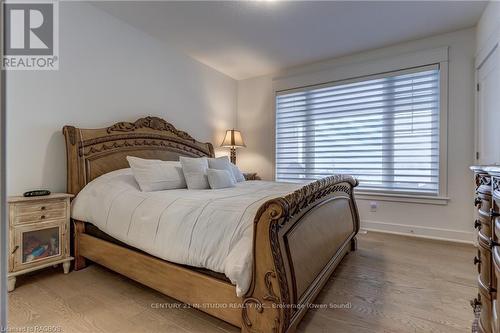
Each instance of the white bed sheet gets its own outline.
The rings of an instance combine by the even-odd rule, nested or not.
[[[259,181],[250,181],[239,183],[233,188],[214,190],[193,190],[181,189],[150,192],[141,192],[132,174],[130,169],[122,169],[104,175],[90,182],[77,196],[72,203],[72,218],[92,223],[104,232],[125,243],[162,259],[181,264],[205,268],[225,274],[236,287],[237,296],[243,296],[250,286],[252,275],[252,263],[253,221],[259,207],[266,201],[293,191],[301,186],[299,184]]]

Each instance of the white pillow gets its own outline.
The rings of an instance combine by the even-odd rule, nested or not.
[[[208,164],[210,169],[224,170],[228,171],[231,177],[236,184],[236,178],[233,171],[232,164],[227,156],[221,156],[223,157],[215,158],[209,158],[208,160]]]
[[[207,172],[207,176],[209,184],[212,189],[218,189],[225,188],[234,187],[236,182],[235,181],[233,176],[230,171],[226,170],[212,169],[208,169]]]
[[[246,180],[243,174],[236,165],[231,163],[231,167],[236,181],[238,182],[242,182]]]
[[[230,162],[228,157],[226,156],[221,156],[223,157],[215,158],[209,158],[208,160],[209,164],[209,168],[214,169],[225,170],[229,171],[232,175],[236,183],[237,182],[241,182],[245,181],[245,178],[243,174],[236,165]]]
[[[174,189],[186,188],[186,184],[180,163],[176,161],[167,161],[147,159],[138,158],[138,157],[127,156],[127,160],[131,168],[133,174],[142,192],[147,192]]]
[[[206,157],[196,158],[192,158],[180,156],[180,162],[182,166],[182,170],[187,184],[188,189],[208,189],[210,188],[207,176],[208,163],[208,159]]]

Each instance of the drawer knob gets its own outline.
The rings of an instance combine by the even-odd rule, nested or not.
[[[45,210],[46,208],[47,207],[43,206],[42,205],[41,210]]]
[[[43,215],[39,218],[44,219],[47,217],[44,215]]]
[[[482,261],[476,256],[477,257],[474,257],[473,261],[474,265],[476,265]]]
[[[480,221],[476,219],[474,223],[474,228],[480,230],[481,228],[481,223]]]
[[[479,197],[476,197],[474,201],[474,206],[477,206],[475,207],[480,208],[482,201]]]

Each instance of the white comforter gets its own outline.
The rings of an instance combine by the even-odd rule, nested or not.
[[[72,204],[72,217],[79,220],[91,222],[101,230],[117,239],[157,257],[176,263],[205,268],[225,274],[236,287],[237,296],[243,296],[250,286],[252,275],[252,258],[253,220],[260,205],[270,199],[291,192],[301,185],[295,184],[260,181],[251,181],[239,183],[233,188],[214,190],[189,190],[185,189],[150,192],[141,192],[129,168],[121,169],[104,175],[92,181],[77,195]]]

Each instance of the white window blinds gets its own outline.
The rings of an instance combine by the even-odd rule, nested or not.
[[[439,195],[439,65],[434,65],[411,70],[395,72],[361,79],[355,81],[310,87],[303,89],[278,93],[276,99],[276,177],[278,181],[298,182],[312,180],[338,173],[353,174],[360,182],[360,189],[381,192],[395,192]]]

